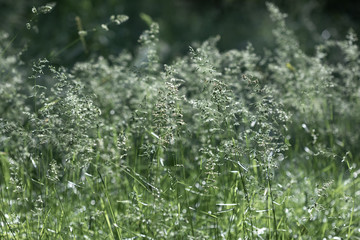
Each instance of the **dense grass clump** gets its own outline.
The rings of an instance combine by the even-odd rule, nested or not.
[[[85,63],[78,63],[70,69],[54,67],[45,59],[36,60],[31,67],[20,61],[21,56],[12,52],[6,35],[2,33],[0,63],[1,80],[0,89],[0,239],[268,239],[360,239],[360,187],[359,146],[360,138],[360,59],[356,36],[351,30],[345,41],[327,41],[316,47],[316,54],[311,57],[302,51],[293,33],[285,25],[285,16],[273,4],[267,4],[270,15],[275,24],[274,35],[278,47],[262,56],[256,55],[251,44],[244,50],[232,50],[222,53],[215,48],[219,37],[215,37],[197,46],[190,47],[188,54],[167,65],[160,64],[158,50],[158,26],[155,22],[139,38],[139,54],[135,56],[125,52],[107,59],[101,57]]]

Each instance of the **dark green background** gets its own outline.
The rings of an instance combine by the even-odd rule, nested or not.
[[[53,1],[58,3],[51,14],[35,16],[31,11],[32,6],[38,7],[50,1],[24,0],[0,0],[0,29],[10,34],[10,38],[16,37],[12,45],[20,50],[27,45],[27,50],[23,56],[24,61],[40,57],[47,57],[54,63],[65,65],[70,65],[79,60],[86,60],[94,56],[116,54],[126,49],[135,54],[138,36],[148,27],[140,17],[140,13],[145,13],[149,15],[160,24],[160,33],[162,60],[166,62],[188,50],[188,46],[197,41],[201,42],[214,35],[221,35],[219,46],[220,50],[241,49],[249,42],[253,43],[257,52],[262,54],[263,48],[272,47],[273,41],[271,33],[273,26],[269,18],[264,1],[258,0],[95,0],[69,0]],[[343,39],[347,31],[352,27],[358,34],[360,18],[360,1],[314,0],[291,1],[287,0],[275,0],[274,3],[280,7],[281,11],[288,14],[288,25],[296,34],[304,50],[311,53],[315,44],[323,40],[321,33],[326,29],[330,34],[332,39]],[[129,21],[119,26],[111,25],[109,31],[97,31],[89,34],[86,38],[86,43],[90,52],[85,53],[80,42],[71,45],[78,37],[75,17],[79,15],[85,29],[91,29],[107,22],[112,14],[125,14],[130,17]],[[27,30],[25,26],[29,21],[39,29],[38,34],[33,30]]]

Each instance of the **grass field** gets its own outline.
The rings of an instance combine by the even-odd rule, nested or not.
[[[256,55],[250,43],[246,49],[219,52],[216,47],[217,37],[189,48],[189,53],[166,65],[159,63],[158,25],[154,23],[139,37],[139,55],[133,56],[126,52],[108,59],[99,58],[83,63],[78,63],[70,69],[52,66],[46,59],[40,59],[31,64],[21,62],[18,52],[11,48],[11,38],[2,33],[0,46],[0,239],[339,239],[360,239],[360,59],[356,36],[351,30],[344,41],[325,41],[321,46],[314,46],[315,53],[312,57],[303,52],[292,31],[286,28],[285,17],[274,5],[268,4],[269,13],[274,23],[274,36],[278,43],[274,50],[267,50],[263,56]],[[87,35],[86,31],[80,31],[79,40]]]

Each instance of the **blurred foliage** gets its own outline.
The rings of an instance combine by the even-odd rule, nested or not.
[[[220,35],[219,50],[243,49],[251,41],[258,52],[265,48],[271,48],[274,44],[274,39],[271,33],[270,19],[266,13],[265,0],[210,0],[206,1],[196,0],[139,0],[135,1],[121,0],[79,0],[75,1],[69,0],[56,1],[56,6],[51,14],[37,16],[31,12],[32,7],[38,7],[50,2],[41,0],[0,0],[0,14],[2,18],[0,29],[16,37],[14,44],[17,48],[28,48],[23,60],[45,57],[49,58],[52,62],[62,65],[71,65],[77,61],[87,59],[92,56],[103,55],[117,55],[124,49],[128,49],[135,53],[138,37],[148,25],[141,16],[147,15],[160,24],[161,55],[162,61],[167,62],[180,54],[188,51],[188,47],[193,41],[202,42],[211,36]],[[328,38],[335,39],[343,38],[350,27],[359,33],[360,9],[360,1],[310,0],[294,1],[276,0],[272,1],[289,15],[287,22],[303,44],[302,48],[307,52],[311,52],[314,45]],[[109,31],[101,30],[100,25],[109,21],[109,17],[115,14],[127,14],[130,18],[128,22],[120,26],[111,26]],[[75,19],[78,15],[85,30],[99,29],[86,36],[86,43],[89,50],[86,54],[79,39],[77,25]],[[29,31],[25,25],[30,22],[32,27]]]

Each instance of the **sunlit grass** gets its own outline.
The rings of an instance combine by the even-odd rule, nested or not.
[[[72,69],[56,68],[44,59],[35,61],[30,72],[18,66],[17,57],[6,53],[7,43],[1,43],[0,76],[0,239],[346,239],[360,239],[359,176],[359,88],[360,61],[354,33],[350,32],[346,41],[327,42],[320,46],[315,56],[308,56],[302,52],[292,32],[285,27],[284,17],[274,5],[268,4],[270,14],[275,23],[274,34],[278,42],[272,58],[256,56],[251,44],[243,51],[234,50],[222,53],[215,48],[219,37],[212,38],[198,46],[191,47],[188,54],[167,65],[161,66],[158,55],[158,26],[155,22],[141,35],[139,57],[124,53],[109,60],[100,58],[84,63],[78,63]],[[333,48],[340,48],[345,59],[327,59]]]

